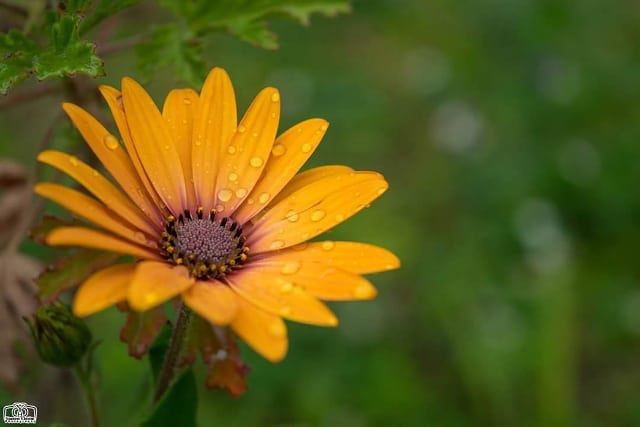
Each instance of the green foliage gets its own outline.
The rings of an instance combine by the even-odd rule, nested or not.
[[[349,11],[350,7],[347,0],[224,0],[213,2],[203,0],[188,2],[177,0],[160,0],[165,6],[184,19],[192,30],[198,33],[219,29],[225,30],[252,44],[268,49],[274,49],[278,47],[276,35],[267,28],[266,19],[274,15],[286,15],[295,19],[304,25],[308,24],[310,17],[314,12],[330,16]]]
[[[145,427],[172,427],[176,425],[176,420],[179,420],[181,426],[190,427],[196,427],[197,395],[197,387],[194,373],[190,368],[182,372],[160,400],[152,409],[151,413],[142,425]],[[170,328],[165,328],[155,341],[149,352],[149,361],[154,379],[157,379],[169,344]]]

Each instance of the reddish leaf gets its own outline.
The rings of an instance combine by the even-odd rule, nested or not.
[[[107,252],[83,249],[59,258],[54,264],[47,267],[36,280],[39,290],[39,297],[46,303],[56,299],[61,292],[74,287],[78,285],[88,278],[93,273],[105,267],[114,263],[120,256],[120,255]]]
[[[76,220],[68,220],[64,219],[51,215],[45,214],[42,218],[39,223],[32,228],[30,232],[30,238],[34,241],[41,244],[46,244],[45,241],[46,236],[54,229],[63,226],[83,225],[80,221]]]
[[[168,320],[165,314],[162,306],[143,312],[129,311],[126,322],[121,331],[119,339],[128,344],[128,351],[130,355],[139,359],[143,357],[147,352],[151,344],[159,334],[162,328]]]

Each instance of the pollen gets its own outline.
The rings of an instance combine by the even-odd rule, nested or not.
[[[165,223],[165,230],[160,241],[161,254],[168,260],[178,265],[185,265],[189,270],[191,275],[200,279],[207,279],[218,278],[241,266],[248,258],[248,248],[244,247],[245,240],[240,227],[235,221],[227,217],[219,219],[215,217],[215,211],[210,212],[208,216],[204,216],[202,206],[195,210],[195,217],[188,209],[177,218],[173,216],[167,216]]]

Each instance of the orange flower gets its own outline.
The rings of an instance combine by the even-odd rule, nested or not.
[[[322,301],[372,299],[377,290],[360,275],[397,268],[400,261],[387,250],[364,243],[327,241],[304,243],[354,215],[387,190],[388,184],[379,173],[355,171],[345,166],[324,166],[297,173],[321,141],[329,124],[323,119],[309,119],[276,136],[280,112],[280,96],[276,89],[267,87],[258,94],[238,124],[234,90],[226,71],[216,68],[211,71],[200,94],[190,89],[175,89],[168,94],[161,113],[145,90],[131,78],[123,78],[121,91],[104,85],[100,89],[112,112],[125,147],[91,115],[74,104],[63,104],[65,111],[119,188],[75,156],[52,150],[41,152],[37,159],[68,174],[94,197],[54,183],[39,183],[34,191],[101,228],[59,227],[49,233],[46,240],[50,245],[91,247],[138,258],[136,264],[117,264],[95,273],[78,288],[72,307],[77,316],[86,316],[125,300],[135,311],[145,311],[176,297],[213,325],[227,325],[261,355],[272,361],[280,361],[288,351],[285,319],[321,326],[337,326],[337,318]]]

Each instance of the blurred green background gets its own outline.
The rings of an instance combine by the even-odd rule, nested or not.
[[[272,84],[281,90],[283,114],[281,129],[312,116],[327,118],[332,126],[310,165],[341,164],[383,172],[391,189],[368,210],[331,232],[329,238],[365,241],[389,248],[402,259],[403,269],[371,277],[381,292],[374,302],[332,304],[342,321],[337,330],[290,324],[290,352],[283,362],[272,366],[243,345],[243,354],[252,368],[248,392],[238,399],[200,386],[199,422],[203,426],[572,426],[640,426],[640,193],[640,4],[634,1],[560,0],[376,0],[354,2],[352,13],[332,19],[316,17],[308,29],[281,19],[273,23],[281,45],[278,51],[264,51],[225,35],[214,36],[205,48],[208,65],[226,67],[235,85],[242,112],[261,87]],[[101,344],[96,353],[102,381],[101,403],[107,426],[134,426],[143,414],[150,379],[147,362],[130,358],[118,337],[124,316],[114,308],[88,319]],[[17,159],[31,169],[43,131],[57,111],[61,98],[53,96],[0,112],[0,156]],[[43,387],[41,378],[55,378],[43,366],[31,366],[19,394],[0,393],[3,403],[21,400],[42,405],[42,421],[82,425],[82,399],[72,378],[63,376]],[[110,56],[102,83],[118,84],[121,75],[138,77],[132,52]],[[157,11],[147,2],[122,15],[124,32],[133,30],[143,15]],[[158,102],[171,87],[183,84],[166,73],[148,85]],[[25,245],[31,253],[44,254],[35,244]]]

